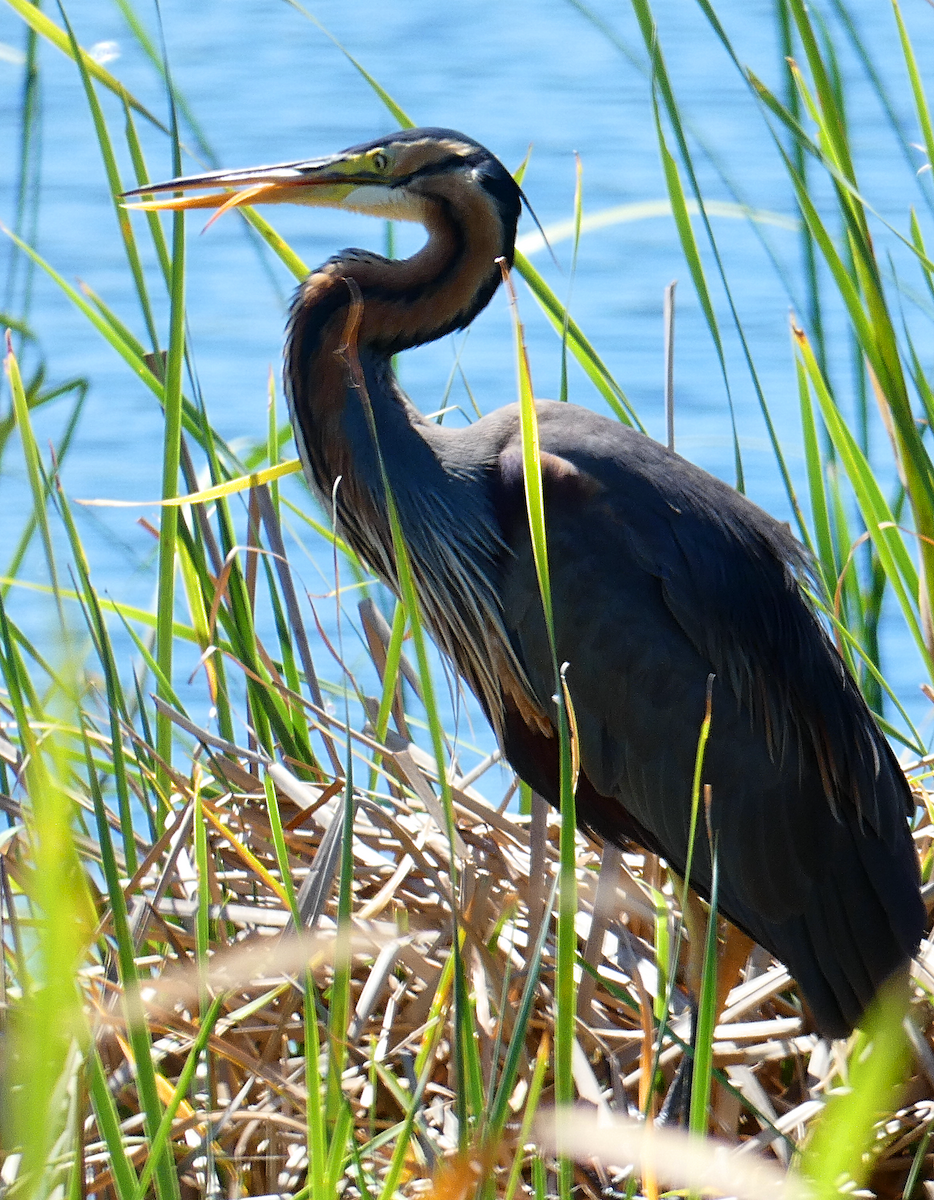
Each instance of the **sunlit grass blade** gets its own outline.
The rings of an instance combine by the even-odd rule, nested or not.
[[[6,569],[5,582],[0,579],[0,589],[4,594],[8,593],[19,573],[39,525],[39,518],[34,510],[27,521]],[[57,467],[61,467],[70,447],[81,416],[87,394],[86,389],[82,389],[70,416],[58,445],[52,448],[52,460]],[[63,599],[67,593],[57,586],[50,591]],[[46,478],[45,485],[46,494],[50,496],[52,481]],[[15,405],[11,428],[16,428]]]
[[[685,196],[676,162],[668,147],[662,124],[656,89],[661,93],[685,166],[689,173],[700,212],[712,244],[713,236],[703,205],[703,200],[695,179],[668,73],[657,37],[655,23],[647,0],[633,0],[633,5],[652,65],[654,121],[661,159],[676,226],[695,290],[716,351],[731,414],[736,485],[740,492],[744,490],[743,471],[731,391],[720,330],[711,299],[702,262],[687,210]]]
[[[830,395],[803,330],[795,329],[794,334],[807,376],[820,405],[824,421],[850,479],[867,529],[872,539],[888,579],[898,599],[905,622],[929,671],[934,668],[918,615],[918,576],[901,534],[868,464]]]
[[[101,1132],[103,1142],[106,1147],[117,1193],[118,1200],[135,1200],[138,1187],[138,1180],[135,1169],[125,1150],[118,1111],[110,1091],[106,1074],[96,1047],[91,1047],[87,1056],[88,1086],[97,1122]]]
[[[876,1133],[880,1122],[897,1108],[908,1047],[904,1027],[906,999],[903,984],[895,983],[880,993],[865,1024],[865,1031],[857,1034],[848,1062],[849,1086],[830,1099],[809,1140],[802,1158],[801,1169],[819,1200],[840,1196],[841,1187],[858,1188],[864,1186],[873,1158],[873,1143],[881,1150]]]
[[[559,787],[561,826],[559,849],[560,869],[556,975],[555,1064],[555,1093],[559,1103],[573,1103],[574,1087],[572,1060],[575,1040],[576,994],[575,970],[577,943],[575,920],[577,909],[576,856],[576,826],[577,744],[573,710],[559,654],[553,607],[545,503],[545,493],[538,419],[525,340],[512,280],[503,264],[504,280],[508,291],[514,319],[524,486],[528,527],[542,610],[552,662],[559,749]],[[559,1162],[559,1185],[562,1197],[570,1195],[572,1174],[570,1161]]]
[[[129,268],[140,304],[152,350],[157,352],[159,344],[155,321],[145,280],[143,266],[136,244],[129,212],[118,202],[122,187],[119,171],[108,128],[86,64],[89,60],[81,50],[63,6],[59,2],[59,8],[67,33],[72,55],[80,75],[103,161],[107,181],[113,198],[114,210]]]
[[[406,629],[406,615],[404,607],[397,602],[394,611],[389,643],[385,651],[385,660],[382,666],[382,692],[380,698],[380,704],[374,729],[377,742],[382,743],[385,739],[390,717],[397,700],[401,695],[401,671],[403,643]],[[376,766],[378,761],[375,757],[370,780],[371,791],[376,784]]]
[[[161,399],[162,395],[162,384],[139,354],[135,345],[127,343],[116,332],[105,318],[40,255],[0,223],[0,231],[4,233],[39,266],[48,274],[79,311],[83,313],[107,342],[124,360],[136,376]]]
[[[533,1010],[535,994],[538,988],[546,939],[548,931],[548,920],[541,922],[537,939],[527,959],[526,975],[521,998],[518,1005],[507,1057],[488,1114],[488,1141],[494,1145],[498,1143],[510,1114],[509,1103],[515,1084],[521,1061],[525,1053],[525,1038]],[[547,914],[553,911],[559,880],[556,876],[546,904]],[[547,1053],[547,1044],[543,1040],[539,1047],[539,1053]]]
[[[111,737],[112,770],[113,776],[111,783],[117,794],[119,807],[125,867],[130,877],[136,873],[137,865],[130,786],[127,778],[121,719],[127,719],[127,707],[117,667],[116,657],[97,594],[92,586],[88,564],[66,500],[60,495],[59,508],[71,545],[75,569],[83,591],[83,607],[105,681]]]
[[[127,364],[140,381],[150,389],[160,402],[164,401],[165,389],[162,379],[151,367],[148,355],[144,357],[139,353],[140,345],[134,337],[127,342],[119,331],[120,323],[113,324],[95,305],[84,298],[79,290],[71,286],[36,250],[25,243],[0,223],[0,232],[4,233],[50,277],[69,299]],[[223,440],[213,430],[207,439],[204,434],[202,415],[182,396],[182,421],[184,429],[198,439],[200,446],[216,458],[219,454],[235,471],[238,466],[237,460]]]
[[[735,415],[721,337],[698,253],[676,164],[667,147],[661,122],[657,94],[661,95],[683,166],[689,180],[735,328],[788,500],[803,537],[806,525],[750,347],[702,194],[684,131],[681,116],[658,40],[656,28],[648,0],[633,0],[633,4],[652,64],[653,91],[652,100],[658,140],[679,234],[718,357],[726,390],[731,420],[737,488],[744,491],[742,465]],[[728,52],[737,61],[728,40],[721,34]]]
[[[128,622],[133,622],[154,630],[156,621],[155,614],[150,611],[104,598],[99,598],[101,611],[113,613]],[[54,595],[51,587],[26,581],[21,578],[1,577],[0,583],[3,587],[46,596]],[[176,638],[196,644],[198,640],[194,630],[180,621],[176,621],[174,628]],[[60,589],[59,593],[63,600],[75,602],[81,599],[78,593],[69,589]]]
[[[220,484],[194,492],[174,496],[160,500],[109,500],[101,498],[80,500],[76,502],[89,507],[115,507],[122,508],[145,507],[179,507],[194,504],[206,504],[272,482],[290,475],[300,473],[302,469],[299,460],[295,459],[230,479]]]
[[[178,493],[182,424],[182,372],[185,356],[185,225],[184,212],[173,215],[172,262],[168,348],[163,393],[164,427],[162,471],[162,499],[173,499]],[[156,634],[156,659],[163,677],[171,680],[174,648],[172,629],[175,601],[176,547],[179,519],[178,510],[171,506],[162,509],[159,534],[158,571],[158,602]],[[156,750],[161,762],[171,766],[172,752],[172,730],[169,720],[160,711],[156,718]],[[173,151],[173,167],[176,174],[181,175],[181,148],[178,135],[177,114],[174,105],[170,104]],[[168,792],[169,776],[160,767],[159,785]]]
[[[900,42],[911,87],[915,108],[923,139],[924,148],[929,168],[934,165],[934,127],[932,123],[930,109],[915,53],[902,17],[898,0],[891,0],[894,15],[897,24]]]
[[[337,938],[330,996],[328,1024],[328,1086],[326,1098],[326,1117],[331,1136],[329,1180],[336,1187],[345,1156],[349,1130],[346,1123],[348,1106],[340,1084],[348,1062],[347,1032],[351,1013],[351,979],[350,938],[353,901],[353,834],[356,809],[352,748],[348,730],[345,748],[344,781],[341,811],[332,818],[340,823],[340,866],[338,876],[337,915]]]
[[[237,210],[283,263],[295,278],[300,281],[308,277],[309,269],[307,265],[274,228],[271,223],[254,208],[247,206],[240,206]]]
[[[831,526],[830,513],[824,476],[825,465],[820,452],[818,433],[807,375],[802,364],[796,361],[796,374],[807,470],[814,538],[811,548],[815,552],[823,586],[827,596],[833,596],[840,568]]]
[[[37,444],[33,433],[30,415],[17,360],[14,354],[10,335],[7,331],[4,369],[10,386],[14,416],[19,430],[22,449],[32,497],[34,519],[40,531],[50,582],[62,617],[61,600],[58,594],[58,575],[47,511],[47,500],[48,490]]]
[[[53,22],[43,11],[27,0],[6,0],[7,4],[38,34],[69,57],[73,57],[72,43],[67,32]],[[86,72],[127,104],[163,133],[169,132],[165,125],[144,106],[108,71],[83,50],[80,53],[82,64]]]
[[[547,1036],[542,1036],[536,1056],[534,1069],[525,1105],[517,1143],[518,1151],[515,1156],[503,1195],[503,1200],[513,1200],[519,1181],[521,1168],[523,1164],[523,1149],[528,1142],[530,1133],[538,1112],[538,1108],[544,1082],[550,1048]]]
[[[90,740],[84,730],[84,748],[89,791],[94,807],[101,858],[110,904],[110,918],[113,923],[117,958],[126,1007],[127,1031],[133,1055],[140,1104],[145,1116],[145,1125],[149,1138],[154,1140],[164,1114],[159,1099],[155,1067],[152,1058],[149,1032],[141,1018],[138,1002],[139,977],[137,971],[134,946],[124,892],[121,883],[121,867],[114,852],[105,804],[94,765]],[[173,1169],[163,1153],[157,1157],[153,1183],[158,1200],[175,1200],[179,1195],[178,1183]]]
[[[912,1163],[902,1194],[902,1200],[911,1200],[916,1194],[916,1188],[922,1177],[922,1173],[925,1169],[925,1161],[930,1144],[932,1132],[929,1126],[920,1139]]]
[[[859,632],[859,641],[870,655],[875,646],[873,607],[861,589],[854,556],[848,514],[849,492],[845,498],[841,491],[839,470],[827,461],[820,447],[826,440],[826,430],[817,422],[808,376],[801,358],[796,355],[795,365],[814,531],[813,543],[809,540],[827,604],[833,608],[838,621],[854,623]],[[863,671],[861,678],[865,693],[873,709],[881,708],[881,693],[873,676]],[[848,642],[844,641],[840,649],[852,670],[856,667]]]
[[[164,85],[169,88],[172,82],[165,72],[165,65],[154,42],[147,32],[138,15],[128,0],[116,0],[117,5],[135,40],[162,78]],[[173,92],[173,100],[177,109],[182,115],[186,124],[193,134],[202,154],[208,165],[213,168],[220,166],[205,133],[192,110],[176,87]]]
[[[162,368],[162,355],[148,352],[132,331],[90,286],[82,282],[80,286],[81,293],[91,302],[97,312],[101,315],[118,337],[157,374]]]
[[[416,124],[380,84],[324,25],[296,0],[288,0],[289,4],[315,25],[340,51],[356,70],[384,105],[399,127],[404,129],[413,128]]]
[[[30,1194],[50,1194],[58,1174],[52,1149],[64,1132],[68,1115],[64,1100],[74,1085],[80,1061],[79,1046],[86,1042],[86,1024],[76,976],[93,936],[95,915],[73,835],[73,806],[69,794],[66,737],[55,729],[69,714],[34,708],[38,698],[16,685],[26,679],[25,666],[17,651],[4,609],[0,604],[0,654],[19,740],[25,751],[22,782],[28,799],[24,811],[32,858],[27,888],[32,943],[28,973],[21,981],[22,992],[11,1014],[7,1035],[11,1134],[22,1157],[17,1174]],[[39,737],[33,725],[52,729]]]
[[[145,1200],[155,1166],[162,1158],[171,1137],[172,1125],[180,1106],[185,1099],[212,1032],[220,1015],[224,1002],[223,993],[215,997],[207,1011],[201,1018],[197,1036],[190,1049],[171,1098],[167,1104],[160,1125],[152,1142],[147,1160],[137,1186],[134,1200]]]
[[[906,163],[911,170],[917,170],[917,161],[906,124],[900,112],[900,99],[895,98],[903,87],[901,79],[893,79],[890,87],[886,82],[886,64],[877,61],[869,32],[862,32],[857,12],[851,10],[843,0],[831,0],[832,6],[855,52],[885,115],[898,147]],[[825,32],[825,42],[831,42],[830,34]]]
[[[390,1200],[394,1197],[408,1157],[411,1152],[411,1143],[425,1088],[429,1080],[432,1058],[443,1031],[442,1015],[449,1005],[455,964],[453,946],[440,976],[414,1066],[415,1087],[411,1089],[411,1095],[399,1095],[405,1115],[397,1137],[389,1167],[382,1182],[378,1200]]]
[[[641,424],[624,393],[576,323],[569,315],[552,290],[524,255],[517,249],[514,260],[514,270],[521,275],[557,332],[564,338],[570,350],[594,385],[610,407],[616,417],[624,423],[642,429]]]
[[[151,176],[145,161],[143,150],[133,118],[133,113],[129,106],[125,104],[124,109],[125,122],[124,127],[124,136],[132,163],[137,187],[150,181]],[[170,254],[158,213],[146,212],[147,224],[166,288],[170,287],[171,279],[171,271]]]
[[[306,1137],[308,1156],[308,1194],[318,1200],[331,1200],[325,1194],[325,1185],[327,1178],[327,1138],[321,1068],[321,1049],[318,1026],[317,991],[311,970],[305,972],[303,980],[303,1022],[306,1100],[305,1111]]]
[[[800,71],[794,72],[798,90],[821,132],[822,160],[837,184],[836,193],[847,232],[847,249],[854,265],[849,268],[831,239],[804,183],[780,147],[803,214],[845,302],[861,353],[865,356],[878,399],[890,414],[897,462],[906,479],[906,485],[919,538],[918,552],[928,593],[934,578],[934,469],[912,413],[897,337],[893,326],[866,218],[866,205],[858,193],[847,141],[846,128],[804,6],[797,0],[792,0],[792,9],[799,34],[805,42],[809,66],[815,77],[818,99],[814,99]],[[767,99],[770,109],[788,124],[788,115],[770,95]],[[760,95],[766,98],[766,90],[757,84]],[[917,243],[901,239],[917,251]]]
[[[832,75],[832,66],[829,70],[806,7],[801,0],[787,0],[797,32],[804,48],[807,61],[816,89],[818,108],[811,104],[807,95],[805,100],[813,116],[817,115],[822,147],[842,174],[855,185],[856,180],[855,171],[849,147],[849,139],[846,121]],[[869,232],[864,222],[864,215],[857,205],[851,209],[852,217],[862,224],[863,232]]]
[[[822,298],[823,281],[818,270],[816,249],[812,235],[803,221],[800,226],[802,251],[807,295],[806,312],[819,363],[823,372],[828,374],[826,348],[824,338],[824,316]],[[801,101],[795,82],[792,66],[796,49],[793,19],[789,10],[788,0],[780,0],[776,7],[780,41],[779,53],[784,90],[785,105],[795,124],[800,128],[801,114]],[[800,178],[806,180],[810,161],[803,145],[797,138],[792,138],[790,151],[793,163]],[[749,77],[734,56],[734,60],[742,76],[749,82]]]
[[[718,974],[718,942],[717,938],[719,877],[718,841],[716,833],[711,833],[708,827],[711,869],[710,903],[706,923],[702,963],[700,990],[697,1000],[697,1025],[692,1037],[694,1054],[691,1066],[692,1077],[691,1098],[688,1125],[691,1133],[704,1137],[708,1130],[708,1117],[714,1061],[713,1045],[717,1018]]]

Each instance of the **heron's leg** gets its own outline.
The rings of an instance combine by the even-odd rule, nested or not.
[[[689,1001],[690,1007],[691,1027],[689,1041],[691,1052],[682,1056],[656,1121],[657,1125],[670,1126],[687,1130],[689,1125],[693,1080],[693,1057],[697,1028],[697,1003],[692,993]]]
[[[689,939],[687,978],[691,1011],[690,1062],[687,1055],[682,1059],[659,1116],[659,1123],[677,1125],[687,1128],[689,1121],[693,1081],[694,1053],[696,1049],[698,1032],[698,1008],[703,978],[704,954],[709,914],[694,891],[686,890],[683,906],[683,916]],[[714,965],[717,973],[716,986],[715,1013],[718,1019],[725,1007],[726,1000],[733,987],[754,943],[751,938],[729,922],[725,922],[725,938]]]
[[[688,1128],[692,1093],[694,1053],[698,1023],[698,1001],[701,987],[707,923],[705,911],[695,893],[684,886],[684,880],[672,871],[676,886],[682,897],[682,911],[684,926],[688,934],[688,962],[686,971],[691,1020],[689,1041],[691,1052],[682,1056],[657,1119],[657,1124]]]

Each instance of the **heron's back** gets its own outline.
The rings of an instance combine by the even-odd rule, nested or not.
[[[557,643],[575,709],[584,778],[578,796],[578,819],[612,842],[633,836],[680,871],[685,869],[695,755],[712,675],[712,722],[702,779],[711,789],[710,822],[720,865],[719,909],[790,967],[824,1033],[842,1037],[858,1022],[879,987],[910,959],[922,935],[925,916],[918,889],[918,865],[908,821],[912,801],[904,775],[842,661],[800,590],[803,552],[786,529],[732,489],[630,429],[571,405],[540,405],[550,571]],[[551,712],[554,677],[524,515],[519,448],[514,435],[500,453],[497,505],[512,555],[504,564],[502,595],[505,626],[540,707]],[[507,713],[504,751],[522,776],[554,803],[558,793],[556,747],[512,710]],[[703,828],[695,850],[691,883],[705,894],[710,886],[710,851]]]

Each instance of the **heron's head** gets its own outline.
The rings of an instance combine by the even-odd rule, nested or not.
[[[488,226],[495,221],[501,232],[501,252],[510,262],[523,195],[509,173],[491,152],[469,137],[448,129],[419,128],[403,131],[317,159],[231,171],[217,171],[147,185],[125,193],[128,198],[164,192],[215,189],[208,194],[145,201],[135,207],[147,209],[226,209],[247,204],[289,203],[337,208],[395,220],[413,221],[429,226],[440,205],[456,213],[472,207]]]

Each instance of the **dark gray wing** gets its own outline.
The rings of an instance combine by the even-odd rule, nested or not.
[[[713,675],[711,731],[703,777],[712,790],[711,826],[718,838],[722,911],[790,966],[827,1033],[844,1033],[857,1021],[877,988],[915,950],[924,926],[914,850],[906,821],[911,796],[894,756],[797,584],[802,552],[786,529],[729,488],[643,436],[585,410],[563,405],[540,405],[551,579],[558,645],[576,712],[585,785],[579,798],[580,820],[611,840],[636,833],[680,871],[686,863],[693,769],[709,679]],[[541,707],[553,712],[554,680],[526,528],[519,448],[511,443],[498,461],[498,512],[514,557],[505,565],[502,589],[506,626]],[[506,753],[538,789],[548,775],[554,800],[554,766],[541,766],[554,751],[513,717],[507,724]],[[711,882],[706,836],[702,828],[692,880],[703,893]]]

